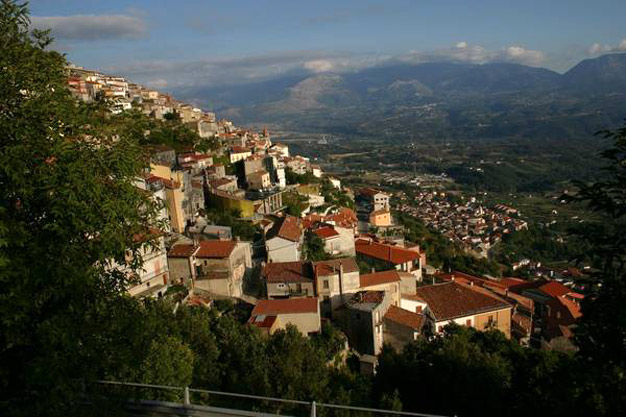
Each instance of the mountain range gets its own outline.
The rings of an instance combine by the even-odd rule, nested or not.
[[[297,129],[352,135],[423,138],[502,138],[512,136],[528,138],[556,138],[560,139],[591,134],[599,129],[616,126],[626,115],[626,54],[609,54],[597,58],[584,60],[563,74],[546,69],[508,63],[473,64],[444,62],[415,64],[397,63],[345,73],[290,74],[259,82],[232,86],[183,88],[176,91],[176,95],[205,107],[209,107],[242,123],[270,122],[279,123]]]

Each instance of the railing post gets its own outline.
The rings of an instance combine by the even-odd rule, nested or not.
[[[184,389],[184,404],[185,406],[189,406],[191,404],[190,399],[190,394],[189,389],[190,388],[186,387]]]
[[[316,403],[314,400],[311,404],[311,417],[316,417]]]

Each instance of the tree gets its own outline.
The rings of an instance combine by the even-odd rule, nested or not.
[[[626,228],[626,125],[614,131],[606,131],[599,134],[613,140],[613,146],[600,154],[610,163],[604,169],[606,175],[601,179],[592,183],[578,183],[579,190],[575,195],[566,197],[571,201],[584,202],[592,209],[603,216],[603,223],[588,225],[581,233],[591,243],[590,255],[601,268],[598,278],[600,285],[596,295],[585,298],[582,304],[583,315],[576,330],[576,341],[580,348],[579,355],[589,368],[594,384],[596,396],[600,396],[603,410],[606,415],[618,415],[626,413],[626,306],[626,239],[624,232]]]
[[[0,113],[0,233],[2,268],[0,272],[0,388],[0,400],[10,412],[55,414],[72,404],[84,379],[96,380],[103,376],[106,358],[121,341],[100,339],[115,318],[100,316],[108,301],[122,293],[126,281],[123,273],[110,267],[110,259],[121,265],[139,266],[138,255],[127,263],[127,254],[137,255],[139,246],[136,236],[143,234],[155,223],[156,210],[150,198],[134,187],[134,180],[148,163],[139,142],[144,133],[134,115],[113,116],[99,104],[87,105],[75,102],[67,88],[66,61],[62,55],[45,49],[52,42],[44,31],[29,32],[28,7],[4,0],[0,5]],[[25,399],[28,407],[13,408],[9,399]]]
[[[457,325],[448,325],[443,335],[430,341],[423,339],[408,344],[402,352],[395,352],[387,346],[380,357],[378,371],[375,380],[374,391],[382,403],[401,402],[404,410],[449,415],[479,416],[564,415],[592,415],[590,410],[582,406],[586,396],[580,392],[576,384],[583,379],[583,375],[578,376],[572,359],[560,353],[533,350],[521,347],[514,341],[509,340],[498,330],[481,331]]]
[[[190,385],[194,366],[194,355],[191,349],[175,337],[169,336],[165,336],[152,341],[149,348],[146,356],[141,366],[141,382],[149,384],[178,386],[182,387]]]
[[[304,241],[304,252],[305,258],[311,261],[321,261],[330,259],[330,255],[325,251],[325,245],[323,240],[309,229],[305,234]]]

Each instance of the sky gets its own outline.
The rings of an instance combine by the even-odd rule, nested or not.
[[[436,61],[476,63],[507,62],[543,67],[563,72],[583,59],[614,52],[626,52],[626,0],[348,0],[285,1],[281,0],[105,0],[31,0],[31,26],[50,29],[55,40],[54,48],[64,52],[72,63],[84,67],[121,75],[155,88],[238,84],[252,82],[290,73],[344,72],[394,62],[432,62]]]

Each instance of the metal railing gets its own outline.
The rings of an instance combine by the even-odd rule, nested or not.
[[[391,415],[404,416],[433,417],[446,417],[446,416],[422,413],[389,410],[327,403],[312,401],[306,401],[254,395],[201,389],[195,388],[175,386],[113,381],[101,380],[96,383],[102,385],[120,386],[175,391],[183,394],[183,407],[190,407],[204,404],[193,404],[191,401],[191,393],[247,399],[258,400],[277,403],[290,404],[304,406],[310,408],[310,417],[316,417],[318,409],[333,409]],[[238,410],[232,409],[235,411],[245,411],[243,410]]]

